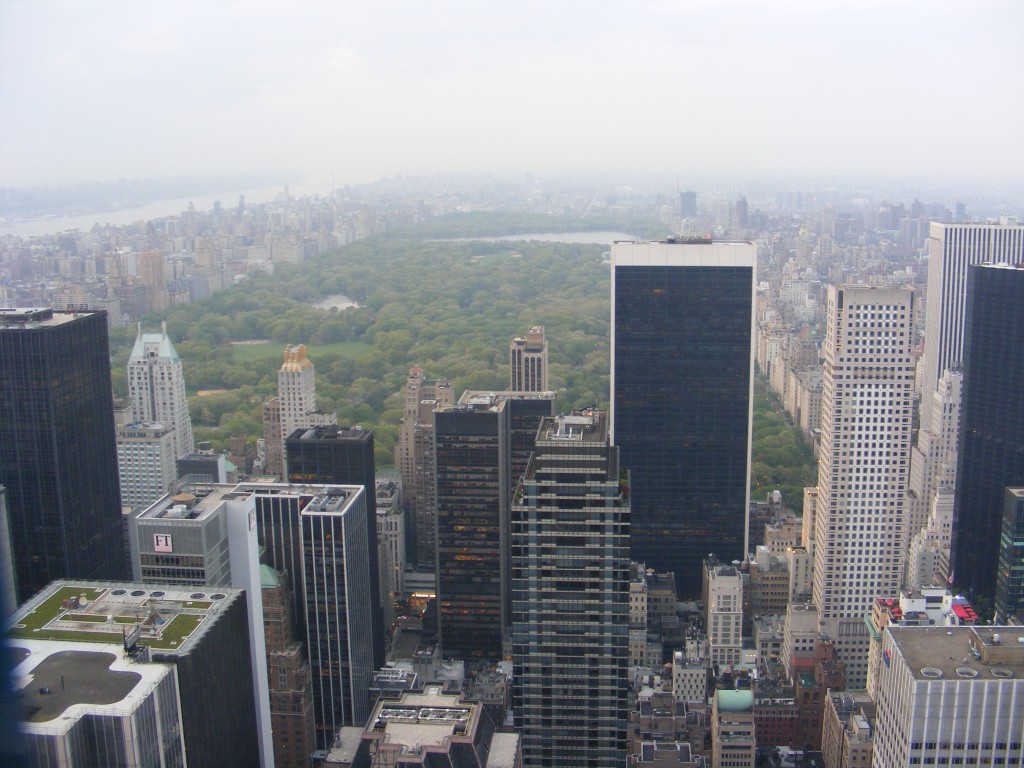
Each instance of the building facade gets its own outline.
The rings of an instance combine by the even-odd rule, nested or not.
[[[928,406],[939,379],[946,369],[959,370],[964,364],[965,301],[969,266],[990,262],[1018,263],[1024,260],[1024,226],[1013,217],[1001,217],[999,223],[930,223],[928,243],[928,274],[924,352],[921,363],[921,402],[926,405],[921,412],[921,429],[930,429],[931,411]]]
[[[822,434],[815,519],[814,564],[812,590],[822,630],[834,639],[850,688],[861,688],[866,684],[868,636],[864,620],[876,596],[895,595],[900,587],[906,536],[903,505],[907,487],[911,432],[914,374],[911,356],[913,297],[911,290],[829,286],[824,353]]]
[[[136,423],[117,428],[117,452],[122,503],[133,508],[147,506],[166,494],[176,477],[175,464],[176,441],[173,428],[159,423]]]
[[[613,441],[634,485],[632,496],[631,557],[658,571],[674,571],[681,596],[692,597],[700,590],[702,560],[712,551],[724,561],[743,560],[746,550],[753,392],[754,346],[753,342],[756,246],[751,243],[715,242],[702,238],[659,242],[617,242],[612,244],[612,287],[611,416]]]
[[[1017,627],[890,627],[883,635],[883,663],[880,672],[872,763],[873,768],[919,765],[1021,765],[1024,760],[1024,738],[1020,724],[1024,723],[1024,633]]]
[[[510,390],[517,392],[548,392],[548,346],[543,326],[531,326],[525,336],[514,338],[510,345]]]
[[[265,547],[268,564],[282,574],[292,598],[292,612],[306,645],[312,682],[316,751],[327,751],[340,727],[365,723],[369,713],[369,690],[374,668],[373,611],[364,487],[356,486],[242,483],[234,493],[253,495],[260,543]]]
[[[608,444],[606,413],[584,410],[568,416],[546,418],[541,422],[534,457],[515,493],[511,525],[513,660],[516,669],[513,710],[522,735],[524,760],[529,766],[594,766],[623,765],[626,756],[627,682],[629,611],[629,491],[625,476],[620,474],[616,450]]]
[[[953,526],[951,570],[954,584],[968,593],[994,598],[1006,488],[1024,485],[1024,354],[1024,258],[1015,266],[987,264],[970,267],[967,283],[964,337],[964,375]]]
[[[436,566],[436,497],[434,459],[434,409],[452,405],[455,400],[451,382],[443,379],[426,380],[422,368],[415,366],[410,369],[404,392],[403,414],[395,447],[395,466],[401,474],[404,504],[411,514],[410,547],[410,560],[420,566],[432,569]]]
[[[364,488],[364,506],[366,517],[366,532],[368,547],[368,561],[371,577],[370,591],[374,608],[372,612],[372,635],[374,650],[374,667],[378,668],[384,665],[384,630],[382,620],[377,525],[374,433],[357,425],[350,427],[331,424],[297,429],[289,434],[285,442],[286,465],[290,482],[295,485],[326,484],[359,485]]]
[[[1024,487],[1006,488],[1000,545],[995,601],[996,621],[1000,623],[1009,623],[1012,618],[1015,623],[1024,622]]]
[[[51,309],[1,309],[0,314],[0,484],[7,487],[7,506],[18,601],[23,602],[57,578],[121,578],[126,577],[116,445],[110,382],[109,352],[106,317],[103,312],[57,312]]]
[[[510,427],[508,402],[495,396],[483,396],[435,411],[435,454],[437,501],[437,602],[441,646],[446,656],[502,659],[503,630],[508,627],[509,565],[509,517]]]
[[[174,429],[175,457],[192,452],[194,447],[191,423],[181,362],[170,340],[164,322],[159,333],[143,333],[139,323],[137,337],[128,361],[128,377],[129,397],[132,407],[132,417],[135,422],[157,422]]]

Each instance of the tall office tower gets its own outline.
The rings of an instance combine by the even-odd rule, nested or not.
[[[677,238],[662,242],[617,242],[612,244],[612,289],[611,414],[613,443],[619,447],[621,461],[632,477],[631,557],[658,571],[674,571],[681,597],[692,597],[700,592],[702,560],[711,552],[726,562],[743,559],[746,551],[753,397],[755,267],[757,250],[755,244],[735,242],[712,243],[710,238]]]
[[[1019,627],[889,627],[882,636],[884,663],[880,668],[872,762],[873,768],[892,768],[917,765],[1024,765],[1024,740],[1020,726],[1024,721],[1024,636]]]
[[[23,602],[56,578],[121,578],[126,576],[112,399],[109,382],[109,353],[106,318],[103,312],[57,312],[51,309],[0,309],[0,485],[5,485],[18,601]]]
[[[936,494],[940,488],[954,489],[956,480],[956,463],[957,435],[961,404],[962,372],[946,369],[940,377],[931,398],[930,428],[919,430],[917,445],[912,449],[908,491],[906,499],[906,527],[910,536],[914,536],[927,525]]]
[[[175,469],[175,429],[159,423],[138,423],[118,427],[116,431],[119,473],[122,503],[133,508],[149,505],[165,495],[177,476]]]
[[[1006,488],[995,598],[996,622],[1002,623],[1019,622],[1024,621],[1024,487]]]
[[[924,353],[921,362],[921,403],[931,404],[930,394],[936,389],[938,381],[945,369],[958,370],[963,364],[966,285],[969,266],[989,262],[1019,263],[1024,260],[1024,225],[1018,223],[1015,217],[1003,216],[997,224],[931,223],[928,241],[928,276],[925,315]],[[930,429],[931,409],[922,407],[921,429]]]
[[[16,586],[16,579],[14,569],[13,548],[10,535],[10,530],[6,488],[0,484],[0,618],[5,619],[11,615],[17,607]],[[0,752],[0,758],[4,754]]]
[[[328,750],[339,727],[363,724],[369,714],[369,689],[374,668],[372,621],[372,606],[365,492],[363,486],[303,485],[244,483],[236,487],[235,493],[255,496],[257,528],[269,564],[284,576],[292,596],[292,613],[305,640],[313,688],[313,701],[317,751]]]
[[[955,583],[975,595],[994,597],[1002,525],[1005,488],[1024,485],[1024,301],[1024,257],[1018,265],[980,265],[969,268],[964,316],[964,376],[950,571]]]
[[[376,486],[376,524],[379,583],[383,621],[383,626],[390,626],[395,618],[395,602],[402,599],[404,591],[404,574],[406,563],[406,551],[405,518],[401,503],[401,489],[399,483],[390,479],[378,478]]]
[[[907,543],[903,507],[908,478],[914,376],[911,349],[913,294],[911,290],[829,286],[823,355],[824,377],[817,502],[815,512],[815,554],[812,591],[823,631],[832,637],[840,660],[846,665],[847,686],[857,690],[866,684],[868,637],[864,617],[876,597],[895,596],[900,585],[904,551]]]
[[[531,326],[525,336],[514,338],[510,344],[510,390],[516,392],[539,392],[548,391],[548,344],[546,340],[543,326]]]
[[[625,475],[620,473],[616,449],[609,444],[606,413],[587,410],[564,416],[545,418],[540,424],[534,457],[516,492],[511,521],[513,656],[516,671],[513,708],[522,737],[524,763],[531,766],[607,766],[624,764],[627,714],[629,602],[629,485]]]
[[[270,705],[272,732],[278,736],[274,740],[274,768],[308,768],[315,745],[315,732],[310,671],[303,648],[303,644],[297,635],[291,611],[291,597],[280,573],[268,565],[261,565],[261,587],[266,643],[268,676],[270,684]]]
[[[261,580],[254,502],[247,497],[236,498],[230,485],[194,484],[187,490],[173,496],[166,494],[153,504],[129,515],[128,534],[134,580],[139,583],[172,585],[182,588],[211,588],[214,600],[223,586],[242,589],[248,607],[250,675],[255,704],[261,767],[273,765],[273,752],[263,610],[260,598]]]
[[[405,389],[403,414],[395,447],[395,465],[401,474],[404,503],[412,515],[409,530],[410,559],[422,567],[434,568],[436,564],[436,507],[434,461],[434,408],[453,405],[454,397],[451,382],[443,379],[426,380],[422,368],[415,366],[410,369]]]
[[[157,422],[173,428],[175,433],[175,458],[193,451],[193,436],[181,361],[167,335],[165,322],[160,333],[142,333],[140,322],[137,337],[128,362],[129,399],[132,405],[132,417],[134,422]]]
[[[34,765],[209,765],[260,766],[257,710],[254,704],[250,657],[248,604],[242,590],[224,586],[211,595],[191,588],[129,582],[57,580],[19,608],[8,636],[15,658],[25,665],[16,669],[14,678],[23,686],[23,727],[33,735]],[[156,670],[167,665],[178,686],[153,686],[165,677]],[[132,753],[141,753],[141,760],[128,759]]]
[[[501,391],[497,392],[472,391],[468,390],[463,393],[458,402],[464,405],[480,399],[499,399],[506,402],[509,415],[509,494],[513,492],[526,470],[535,448],[535,442],[542,419],[555,416],[554,403],[557,394],[552,391],[524,392]]]
[[[739,664],[743,645],[743,615],[744,593],[743,576],[736,564],[725,564],[712,557],[704,562],[703,586],[705,621],[711,664],[722,667]]]
[[[374,608],[372,612],[372,637],[374,653],[374,669],[381,667],[385,664],[383,615],[381,610],[377,531],[374,433],[357,425],[352,427],[328,425],[297,429],[285,440],[285,452],[290,483],[299,485],[319,484],[361,485],[365,491],[366,534],[368,545],[368,560],[371,577],[370,589]]]
[[[437,599],[441,648],[445,656],[499,660],[503,657],[503,631],[508,625],[508,545],[510,424],[508,401],[494,396],[480,396],[452,406],[441,407],[435,411],[435,456],[437,499]]]
[[[262,405],[262,415],[264,435],[264,459],[262,465],[262,472],[268,476],[277,477],[283,477],[285,473],[284,466],[284,445],[281,436],[282,432],[281,421],[281,402],[279,397],[275,396]]]
[[[287,439],[296,429],[335,424],[336,414],[317,412],[314,366],[308,358],[305,345],[287,346],[284,353],[284,360],[278,374],[278,396],[281,430],[280,434],[277,438],[282,447],[283,465],[282,475],[286,476],[288,471],[288,457],[284,446]]]

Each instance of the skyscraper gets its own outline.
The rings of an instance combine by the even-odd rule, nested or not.
[[[255,495],[257,530],[269,564],[285,576],[293,600],[292,614],[306,643],[313,689],[313,703],[317,749],[328,749],[339,726],[364,724],[369,714],[369,688],[375,666],[371,625],[373,612],[365,508],[365,490],[360,486],[299,485],[243,483],[234,492]]]
[[[1024,487],[1006,488],[1000,547],[995,601],[996,619],[997,623],[1008,623],[1012,620],[1018,624],[1024,617]]]
[[[451,382],[443,379],[426,380],[422,368],[415,366],[410,369],[405,389],[403,414],[395,447],[395,464],[401,474],[404,505],[411,514],[410,537],[410,559],[422,567],[434,568],[436,564],[436,510],[434,452],[434,410],[439,407],[453,405],[454,399]]]
[[[531,326],[525,336],[514,338],[510,344],[510,369],[511,379],[510,390],[522,392],[548,391],[548,344],[546,340],[543,326]]]
[[[283,362],[278,374],[278,393],[276,406],[272,401],[264,406],[264,418],[273,422],[280,421],[280,435],[265,434],[267,442],[267,472],[274,475],[287,476],[287,455],[285,449],[285,441],[296,429],[334,424],[336,420],[335,414],[317,412],[314,366],[307,356],[306,346],[301,344],[297,346],[288,345],[285,349]],[[276,446],[271,446],[271,440],[277,442]],[[278,456],[282,465],[277,466]]]
[[[358,426],[350,427],[333,425],[298,428],[284,441],[290,482],[297,485],[320,484],[361,485],[365,491],[366,534],[368,545],[368,560],[371,577],[370,589],[374,606],[372,632],[375,669],[384,665],[384,632],[380,599],[376,509],[375,453],[373,432]]]
[[[608,443],[606,413],[585,410],[568,416],[546,417],[540,425],[535,454],[516,492],[511,522],[513,655],[516,671],[513,708],[523,740],[524,763],[531,766],[611,766],[625,763],[626,710],[629,614],[629,484],[619,469],[616,449]]]
[[[1024,297],[1024,260],[1014,266],[985,264],[969,267],[964,315],[964,373],[952,542],[951,572],[955,584],[967,591],[990,598],[994,596],[1006,488],[1024,486]]]
[[[116,433],[122,504],[133,508],[150,505],[165,495],[176,478],[175,463],[175,430],[160,423],[137,423],[117,427]]]
[[[156,422],[174,428],[175,458],[191,452],[194,448],[192,431],[181,361],[167,335],[165,322],[160,333],[142,333],[141,324],[128,363],[129,398],[132,406],[132,418],[134,422]]]
[[[0,309],[0,485],[6,486],[18,602],[23,602],[55,579],[69,577],[91,579],[122,578],[126,576],[113,411],[109,373],[109,352],[106,318],[104,312],[57,312],[51,309]]]
[[[476,397],[452,406],[441,407],[435,413],[435,453],[437,500],[437,597],[441,646],[445,656],[474,657],[495,660],[502,658],[503,629],[508,626],[508,521],[510,492],[508,476],[510,470],[509,409],[507,401],[492,395]]]
[[[846,681],[852,689],[866,684],[868,637],[864,619],[876,597],[895,596],[900,586],[903,556],[907,543],[903,504],[908,479],[914,378],[911,349],[913,297],[911,290],[830,285],[827,300],[825,338],[823,343],[824,375],[812,590],[822,630],[833,638],[840,660],[846,663]]]
[[[1013,217],[1003,216],[998,223],[931,223],[928,241],[928,277],[925,316],[924,352],[921,362],[921,429],[930,429],[931,397],[943,372],[947,368],[957,370],[963,365],[966,284],[969,266],[989,262],[1024,262],[1024,227]]]
[[[700,593],[702,560],[711,552],[726,562],[743,558],[746,548],[753,396],[753,334],[756,246],[748,242],[711,242],[710,238],[678,238],[660,242],[617,242],[612,244],[612,440],[619,448],[622,465],[631,472],[632,490],[631,557],[658,571],[675,571],[681,596],[694,596]]]

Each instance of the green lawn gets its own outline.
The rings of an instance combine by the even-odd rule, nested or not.
[[[337,355],[345,359],[353,359],[372,352],[374,347],[368,343],[352,341],[318,345],[308,347],[308,353],[313,359],[329,354]],[[235,361],[244,362],[268,358],[283,358],[285,344],[274,342],[269,343],[238,345],[231,345]]]

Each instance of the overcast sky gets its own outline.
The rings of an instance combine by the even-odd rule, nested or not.
[[[795,0],[693,0],[458,2],[448,0],[239,2],[208,0],[0,0],[0,186],[282,169],[314,181],[361,182],[392,174],[475,171],[543,174],[641,169],[758,174],[1024,178],[1024,3],[1017,0],[802,2]]]

